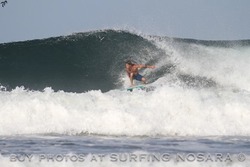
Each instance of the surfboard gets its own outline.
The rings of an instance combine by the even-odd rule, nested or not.
[[[142,85],[138,85],[136,86],[135,86],[127,88],[127,91],[132,91],[136,89],[137,90],[144,90],[145,88],[146,87]]]

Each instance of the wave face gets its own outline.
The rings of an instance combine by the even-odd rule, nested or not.
[[[23,86],[28,89],[33,90],[42,90],[47,87],[52,87],[54,91],[61,90],[69,92],[81,92],[95,89],[105,91],[113,89],[119,85],[118,77],[124,69],[124,58],[142,55],[149,55],[148,50],[152,51],[156,50],[156,47],[146,40],[137,35],[122,31],[106,30],[108,31],[101,31],[84,33],[80,33],[64,37],[59,37],[40,40],[36,40],[3,44],[0,45],[0,83],[9,90],[16,88],[18,86]]]
[[[118,136],[210,136],[232,135],[243,136],[250,135],[250,72],[249,68],[250,60],[250,41],[203,41],[188,39],[174,39],[165,37],[141,35],[123,31],[108,30],[94,32],[82,33],[64,37],[5,44],[0,45],[0,70],[2,89],[0,93],[0,135],[33,134],[60,134],[81,135],[90,134]],[[145,69],[140,72],[149,80],[149,85],[155,89],[149,92],[141,91],[128,92],[123,90],[129,83],[124,70],[124,59],[129,57],[142,64],[156,64],[156,69]]]

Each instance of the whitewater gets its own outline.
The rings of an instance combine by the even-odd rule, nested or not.
[[[172,153],[193,151],[198,152],[219,152],[236,154],[242,152],[249,158],[250,112],[250,74],[249,70],[250,58],[250,40],[232,41],[208,41],[172,38],[139,34],[134,32],[115,30],[103,30],[76,34],[69,36],[5,44],[0,45],[1,84],[0,99],[0,148],[1,152],[0,165],[9,165],[8,156],[13,153],[23,153],[22,149],[31,154],[36,154],[82,153],[78,150],[81,146],[85,153],[103,153],[108,154],[120,152],[131,153],[151,153],[168,151]],[[125,90],[129,85],[129,80],[126,75],[124,61],[128,58],[132,59],[138,63],[155,65],[156,69],[143,69],[139,72],[148,79],[148,86],[154,88],[150,91],[136,90],[132,92]],[[176,165],[182,166],[226,166],[242,166],[242,164],[234,163],[192,163],[183,162]],[[105,166],[128,166],[132,163],[113,163],[107,161],[95,164],[89,162],[84,165]],[[164,162],[155,164],[144,162],[136,165],[143,166],[166,166]],[[48,151],[47,146],[56,143],[58,148]],[[62,163],[68,166],[81,166],[83,163]],[[39,163],[39,166],[60,165],[56,164]],[[34,147],[29,149],[27,144],[21,142],[25,141]],[[34,166],[38,163],[26,163],[27,166]],[[20,166],[24,163],[12,163],[13,166]],[[97,143],[102,140],[102,148]],[[70,147],[61,148],[69,143]],[[170,162],[170,167],[177,162]],[[246,160],[243,166],[250,163]]]
[[[79,94],[73,93],[57,92],[47,89],[43,92],[29,91],[19,88],[9,92],[1,92],[1,117],[0,126],[2,127],[0,131],[1,135],[32,134],[47,134],[52,133],[76,135],[77,134],[92,134],[120,136],[122,135],[129,136],[188,136],[235,135],[240,135],[245,136],[250,134],[249,119],[250,118],[249,107],[250,101],[249,94],[237,92],[231,92],[227,90],[192,90],[179,87],[167,86],[163,86],[152,92],[136,91],[131,93],[119,90],[113,90],[106,93],[99,91],[91,91]]]

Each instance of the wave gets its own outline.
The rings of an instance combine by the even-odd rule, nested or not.
[[[74,34],[69,36],[65,36],[46,39],[21,42],[9,43],[0,45],[0,83],[9,90],[13,89],[18,86],[23,86],[28,89],[33,90],[42,90],[47,87],[51,87],[55,90],[63,90],[69,92],[82,92],[90,90],[98,90],[107,91],[116,88],[119,84],[119,76],[124,70],[124,59],[128,57],[137,57],[140,55],[149,55],[149,52],[157,51],[157,48],[148,41],[140,36],[123,31],[105,30],[107,31],[98,31]]]
[[[0,98],[0,135],[37,134],[95,135],[120,136],[192,136],[234,135],[243,136],[250,135],[249,121],[250,117],[250,85],[249,62],[250,44],[249,40],[241,41],[202,41],[190,39],[175,39],[166,37],[152,36],[132,33],[125,31],[107,30],[75,34],[70,36],[14,43],[0,44],[0,81],[1,85]],[[122,90],[130,84],[124,71],[124,59],[129,57],[139,63],[156,65],[157,69],[147,69],[140,71],[148,80],[150,86],[155,87],[154,91],[141,91],[129,92]]]
[[[142,64],[156,64],[158,68],[153,71],[146,70],[141,72],[149,79],[149,82],[153,82],[158,79],[169,74],[186,84],[190,86],[207,87],[219,85],[223,85],[236,86],[237,88],[249,90],[249,84],[250,79],[248,70],[250,47],[250,40],[232,41],[206,41],[190,39],[182,39],[153,36],[131,33],[127,31],[111,30],[97,31],[73,34],[73,35],[57,37],[46,39],[0,44],[0,84],[9,90],[22,86],[30,90],[42,90],[47,87],[52,87],[54,91],[62,90],[66,92],[84,92],[90,90],[101,90],[105,92],[117,88],[124,86],[124,59],[131,58],[135,61]]]

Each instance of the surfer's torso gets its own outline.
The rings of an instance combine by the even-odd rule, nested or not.
[[[138,66],[136,65],[130,65],[126,66],[126,68],[128,73],[133,73],[134,75],[138,74]]]

